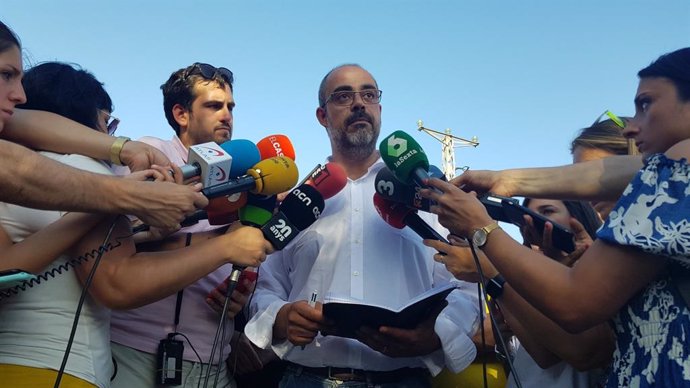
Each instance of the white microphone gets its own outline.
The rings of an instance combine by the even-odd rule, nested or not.
[[[180,167],[183,173],[183,178],[188,179],[196,176],[200,177],[203,187],[210,187],[228,181],[230,169],[232,165],[232,156],[222,149],[222,147],[214,142],[210,142],[191,146],[189,151],[187,164]]]

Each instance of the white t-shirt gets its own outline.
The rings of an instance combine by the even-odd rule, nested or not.
[[[48,369],[59,370],[63,358],[82,288],[74,270],[70,269],[33,287],[0,301],[0,363]],[[109,339],[110,310],[87,295],[81,314],[65,372],[103,388],[109,387],[112,367]],[[0,202],[0,223],[13,241],[18,242],[59,219],[64,214],[57,211],[37,210]],[[107,166],[93,159],[79,155],[65,155],[43,152],[43,155],[74,167],[97,173],[112,175]],[[47,271],[69,261],[70,257],[62,255],[41,272]]]

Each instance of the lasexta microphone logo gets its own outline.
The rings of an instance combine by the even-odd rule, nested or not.
[[[395,137],[393,134],[388,140],[387,145],[387,151],[388,155],[395,157],[402,155],[407,149],[407,141],[404,139]]]

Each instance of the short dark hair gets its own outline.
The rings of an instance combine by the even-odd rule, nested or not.
[[[682,101],[690,101],[690,46],[662,55],[648,66],[642,69],[638,73],[638,77],[642,78],[655,77],[661,77],[669,79],[675,86],[677,90],[678,96]]]
[[[0,53],[4,52],[8,50],[13,47],[16,47],[21,50],[21,45],[19,39],[15,33],[5,24],[0,20]]]
[[[207,78],[202,75],[197,62],[187,67],[180,69],[172,73],[168,79],[161,87],[163,94],[163,106],[165,115],[168,122],[178,136],[180,135],[180,128],[173,115],[172,108],[177,104],[182,105],[186,110],[190,110],[193,102],[197,96],[194,93],[194,88],[197,83],[205,82],[209,83],[214,82],[224,89],[227,84],[232,92],[233,90],[233,78],[227,79],[218,72],[215,72],[212,78]]]
[[[99,110],[112,111],[113,107],[112,100],[101,84],[92,73],[65,63],[55,62],[46,62],[33,67],[25,72],[22,82],[28,101],[19,108],[48,111],[55,113],[94,129],[98,128]]]
[[[335,71],[340,69],[344,67],[357,67],[361,69],[367,71],[361,65],[354,63],[345,63],[347,64],[342,64],[331,69],[323,78],[321,82],[319,87],[318,96],[319,106],[323,108],[326,104],[326,102],[329,96],[326,95],[326,85],[328,77]]]

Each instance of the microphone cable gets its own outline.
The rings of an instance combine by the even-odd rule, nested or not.
[[[203,387],[207,388],[211,373],[211,369],[215,357],[216,349],[218,345],[219,335],[221,338],[221,346],[219,350],[219,365],[215,374],[214,383],[213,387],[215,387],[217,383],[219,375],[221,358],[222,358],[223,344],[225,340],[225,321],[227,317],[227,311],[232,293],[236,287],[237,283],[238,282],[231,279],[228,282],[225,298],[218,325],[212,345],[210,357],[204,379],[204,383]],[[233,264],[233,272],[236,268]]]
[[[471,250],[480,279],[481,285],[486,284],[486,279],[483,272],[474,244],[470,243],[469,245]],[[521,382],[519,378],[518,374],[513,365],[512,360],[509,354],[506,354],[505,357],[509,366],[511,376],[512,376],[516,383],[517,388],[522,388]],[[507,349],[508,349],[501,333],[494,329],[496,336],[503,351],[507,353]],[[498,327],[495,317],[491,308],[489,307],[488,311],[493,329]],[[483,307],[481,299],[480,299],[480,322],[482,322],[482,338],[484,338],[483,319],[483,311],[481,311]],[[486,291],[486,287],[481,286],[481,288],[485,303],[489,304],[489,297]],[[485,365],[484,363],[485,382],[486,384],[486,372]]]
[[[108,249],[107,245],[118,220],[119,216],[113,220],[102,244],[98,249],[98,253],[95,259],[94,264],[82,288],[82,292],[80,296],[70,334],[60,368],[55,379],[54,388],[58,388],[65,370],[67,361],[69,356],[76,332],[81,312],[87,293],[99,264],[103,255]]]

